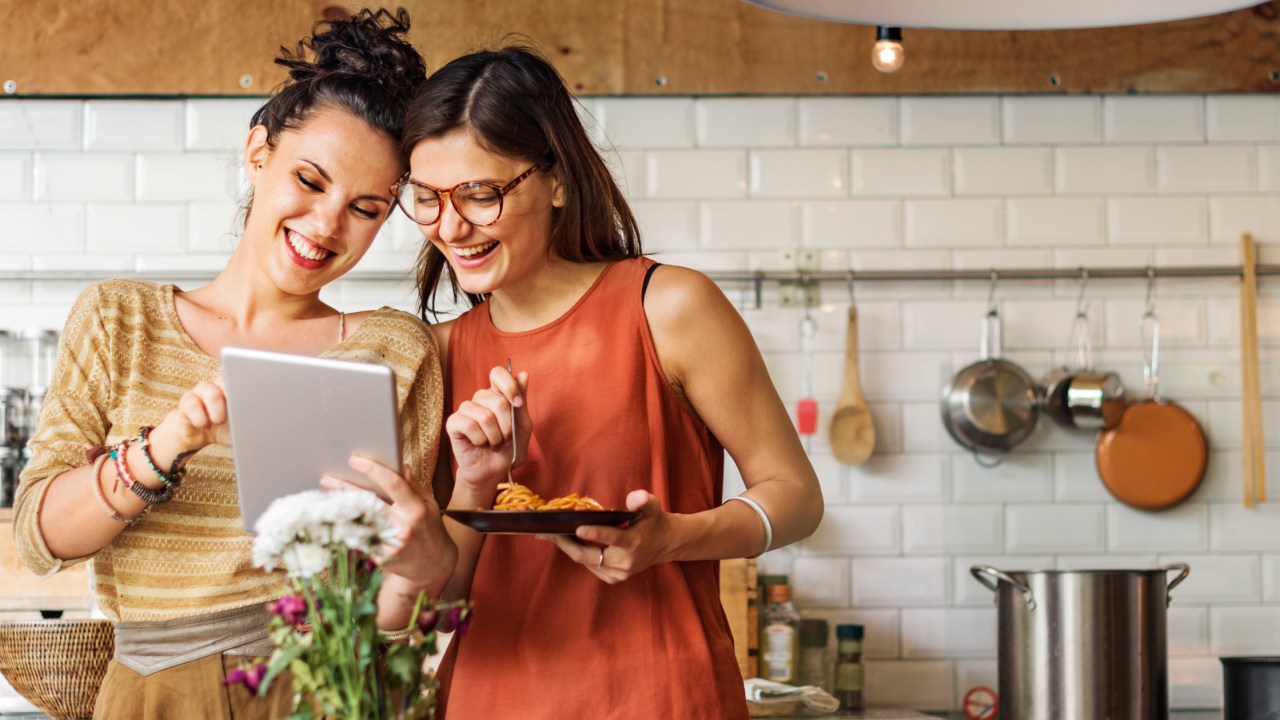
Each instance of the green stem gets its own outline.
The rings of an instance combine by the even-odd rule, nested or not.
[[[338,657],[342,659],[341,664],[345,671],[345,681],[346,706],[351,720],[362,720],[362,704],[363,696],[360,670],[358,666],[359,659],[354,643],[358,642],[356,629],[352,615],[352,554],[343,546],[330,547],[331,557],[341,562],[336,562],[338,578],[335,590],[343,600],[340,604],[344,615],[341,627],[345,629],[339,649],[341,653]]]

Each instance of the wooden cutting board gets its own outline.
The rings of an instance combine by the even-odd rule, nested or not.
[[[742,558],[720,561],[720,597],[734,640],[735,652],[743,679],[757,677],[758,636],[757,573],[755,560]]]

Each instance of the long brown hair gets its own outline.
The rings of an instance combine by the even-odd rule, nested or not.
[[[552,209],[549,251],[564,259],[584,263],[617,260],[642,254],[638,226],[621,190],[582,125],[570,93],[559,73],[538,51],[524,44],[512,44],[498,50],[477,52],[455,59],[428,77],[409,108],[404,128],[404,147],[407,155],[417,143],[464,128],[491,152],[530,163],[557,179],[564,191],[564,206]],[[449,262],[430,242],[423,243],[416,269],[420,316],[436,315],[435,292]],[[462,292],[452,272],[447,273],[455,301],[463,294],[472,307],[483,300],[483,296]]]

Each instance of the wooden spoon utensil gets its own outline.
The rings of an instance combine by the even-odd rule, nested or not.
[[[845,365],[842,387],[829,429],[829,441],[835,457],[844,464],[855,465],[865,462],[873,452],[876,441],[875,427],[860,384],[858,362],[857,317],[856,306],[849,305]]]
[[[1241,237],[1240,252],[1243,273],[1240,295],[1242,392],[1242,425],[1244,432],[1244,503],[1246,507],[1266,500],[1265,449],[1262,437],[1262,417],[1256,311],[1256,253],[1252,236],[1247,233]]]

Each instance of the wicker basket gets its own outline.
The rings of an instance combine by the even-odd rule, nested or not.
[[[17,622],[0,622],[0,671],[15,690],[37,707],[52,717],[62,719],[91,718],[98,691],[114,649],[113,627],[109,620],[48,620]]]

